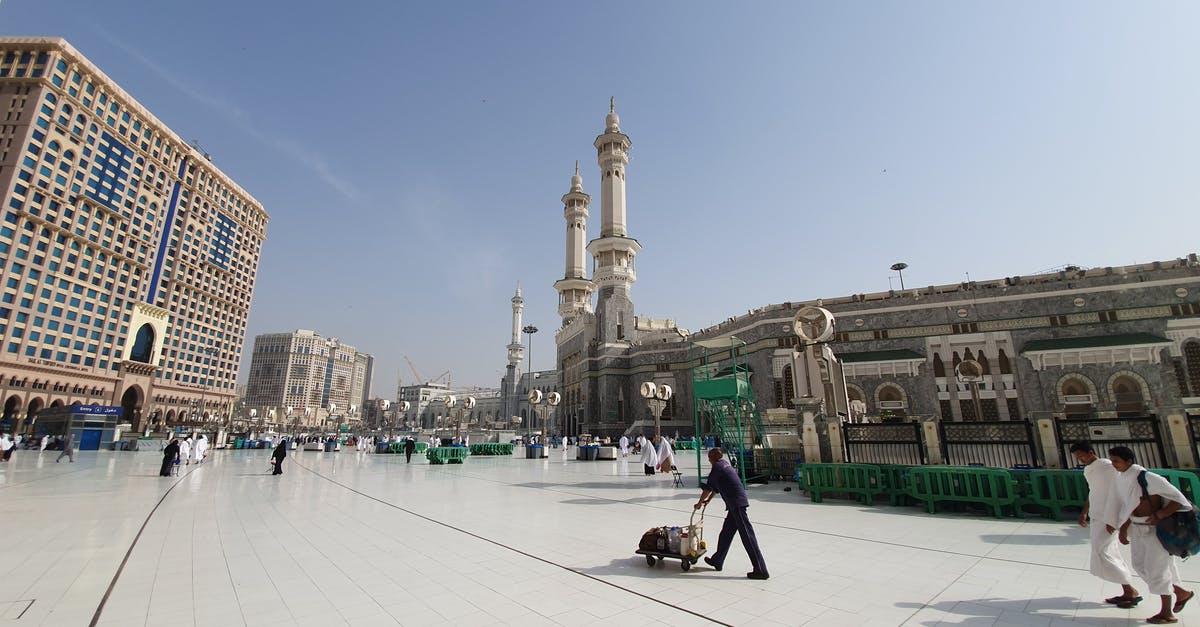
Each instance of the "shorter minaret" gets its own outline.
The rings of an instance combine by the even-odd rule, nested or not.
[[[586,256],[586,224],[589,214],[590,196],[583,192],[582,179],[577,160],[574,174],[571,179],[571,190],[562,197],[564,217],[566,221],[566,253],[564,278],[555,282],[554,286],[559,295],[558,311],[564,327],[577,317],[592,311],[591,298],[595,288],[593,283],[587,279]]]
[[[513,315],[512,320],[512,335],[511,342],[507,347],[509,368],[514,369],[523,361],[524,347],[520,340],[521,324],[524,302],[518,282],[514,297],[511,299]]]
[[[524,346],[520,343],[521,320],[524,302],[518,281],[515,294],[511,300],[513,313],[512,322],[512,337],[511,342],[507,347],[508,363],[506,367],[506,373],[501,383],[501,409],[500,420],[507,422],[510,417],[516,414],[519,404],[519,400],[516,396],[518,377],[517,369],[524,356]]]

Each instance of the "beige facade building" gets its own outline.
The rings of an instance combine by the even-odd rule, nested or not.
[[[0,235],[0,266],[4,283],[0,306],[0,391],[6,428],[36,431],[34,418],[44,407],[80,403],[122,407],[123,420],[137,430],[223,421],[232,409],[246,324],[268,218],[261,204],[146,109],[62,38],[0,38]]]
[[[301,329],[293,332],[258,335],[255,339],[244,401],[247,409],[253,409],[258,417],[266,422],[282,426],[330,427],[358,422],[363,414],[370,392],[370,379],[374,358],[334,338],[326,338],[310,330]]]

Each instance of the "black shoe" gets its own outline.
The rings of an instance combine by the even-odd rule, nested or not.
[[[715,570],[719,572],[722,570],[722,566],[714,563],[709,557],[703,557],[703,561],[710,566]]]
[[[757,580],[765,580],[769,578],[769,574],[764,572],[765,573],[755,572],[750,572],[746,574],[746,578]]]

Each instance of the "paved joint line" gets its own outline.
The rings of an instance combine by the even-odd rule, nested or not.
[[[450,524],[429,517],[366,493],[326,476],[307,466],[294,462],[293,463],[318,477],[363,497],[429,522],[475,538],[526,557],[625,592],[713,623],[727,627],[733,626],[689,609],[673,604],[616,584],[587,573],[584,573],[567,566],[527,552]]]
[[[137,533],[132,541],[98,605],[88,627],[95,627],[98,623],[107,602],[136,546],[149,522],[170,493],[189,475],[200,467],[198,466],[182,474],[168,489],[162,496],[147,515]]]

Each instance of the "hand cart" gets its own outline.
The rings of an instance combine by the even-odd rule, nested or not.
[[[653,567],[656,563],[660,564],[667,559],[681,559],[681,569],[686,572],[706,553],[707,548],[703,538],[703,521],[707,503],[693,511],[686,528],[689,538],[690,549],[687,555],[683,555],[680,551],[658,550],[647,550],[639,548],[634,553],[645,556],[648,565]],[[699,522],[695,521],[697,510],[700,514]]]

